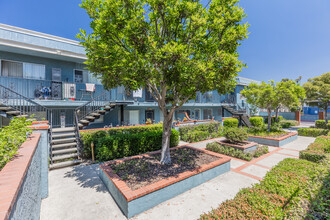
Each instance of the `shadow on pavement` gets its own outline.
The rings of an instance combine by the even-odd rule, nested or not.
[[[107,188],[104,185],[101,179],[99,178],[98,173],[98,169],[99,165],[98,164],[94,164],[92,165],[79,165],[74,167],[69,171],[64,174],[65,179],[66,178],[71,178],[75,179],[81,187],[86,188],[93,188],[98,192],[107,192]]]

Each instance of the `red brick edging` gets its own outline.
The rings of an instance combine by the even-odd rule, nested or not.
[[[188,146],[181,146],[203,152],[210,155],[218,157],[220,159],[213,162],[206,164],[199,168],[191,171],[187,171],[179,174],[175,177],[170,177],[166,179],[161,180],[157,182],[135,190],[131,190],[127,185],[118,175],[113,172],[111,168],[107,165],[112,163],[121,162],[135,158],[141,158],[144,156],[148,156],[162,152],[160,150],[145,154],[143,154],[122,159],[110,161],[100,165],[100,167],[112,182],[125,198],[128,202],[160,189],[164,188],[170,185],[202,172],[210,169],[230,161],[231,160],[228,156],[223,155],[203,149],[200,149]],[[182,147],[175,147],[170,150],[180,148]]]
[[[263,139],[273,140],[277,141],[281,141],[288,138],[292,136],[294,136],[298,134],[297,132],[289,132],[288,134],[279,138],[273,138],[269,137],[257,136],[249,135],[249,137],[253,137]]]
[[[35,151],[37,147],[41,134],[39,133],[35,133],[30,136],[20,147],[18,150],[18,154],[8,163],[3,168],[0,172],[0,219],[6,220],[9,216],[12,208],[17,198],[20,189],[25,177],[27,171],[33,157]]]
[[[237,145],[225,142],[225,140],[221,140],[219,141],[215,141],[218,143],[222,145],[229,146],[231,147],[243,149],[243,150],[257,145],[257,143],[253,142],[246,141],[242,141],[241,143],[245,143],[245,145]]]

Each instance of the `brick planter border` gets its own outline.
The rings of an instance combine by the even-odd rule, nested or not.
[[[258,145],[258,143],[246,141],[241,142],[246,144],[244,145],[237,145],[224,142],[227,140],[221,140],[216,142],[218,143],[225,146],[232,147],[236,149],[240,150],[244,152],[252,152],[256,150]]]
[[[204,165],[198,169],[181,173],[174,177],[170,177],[157,182],[135,190],[131,190],[121,178],[111,170],[113,169],[106,165],[120,161],[124,161],[136,158],[142,158],[142,156],[147,156],[159,153],[162,151],[157,151],[149,153],[112,161],[104,163],[100,165],[100,177],[108,189],[110,193],[124,214],[129,218],[153,207],[184,192],[224,173],[230,171],[230,158],[218,154],[213,152],[188,146],[182,146],[184,147],[196,150],[219,158],[219,160]],[[175,147],[170,150],[181,148],[183,147]]]
[[[279,138],[263,137],[259,136],[255,136],[249,135],[248,140],[248,141],[252,141],[257,143],[260,144],[272,146],[280,147],[297,139],[298,135],[298,133],[294,132],[289,132],[288,134],[284,136]]]

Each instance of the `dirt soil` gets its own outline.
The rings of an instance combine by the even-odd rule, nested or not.
[[[160,161],[160,153],[152,155],[148,157],[130,159],[125,161],[121,163],[109,164],[112,170],[133,190],[139,189],[140,188],[170,177],[175,177],[179,174],[187,171],[196,169],[200,167],[201,165],[208,164],[214,161],[219,160],[219,158],[199,151],[184,147],[176,149],[170,151],[172,164],[168,165],[161,165],[159,161]]]

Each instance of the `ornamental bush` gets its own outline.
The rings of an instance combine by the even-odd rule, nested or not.
[[[16,153],[17,155],[17,151],[21,144],[25,141],[27,137],[32,131],[31,129],[26,126],[33,124],[30,122],[32,121],[27,121],[26,118],[22,117],[23,118],[15,118],[11,120],[9,126],[4,126],[0,131],[0,171],[5,165],[5,164],[9,162]]]
[[[91,144],[93,141],[94,145],[95,156],[96,160],[101,161],[116,159],[139,154],[161,149],[162,143],[162,127],[161,123],[156,125],[140,126],[124,128],[114,128],[102,130],[81,131],[80,134],[83,147],[83,157],[87,158],[91,158]],[[172,128],[172,132],[170,142],[170,147],[178,146],[179,141],[179,132],[173,129]]]
[[[276,118],[277,117],[273,116],[271,118],[271,124],[279,123],[280,122],[284,120],[283,116],[278,116],[278,120],[276,122]],[[268,121],[268,117],[265,117],[265,122],[267,125]]]
[[[179,127],[180,137],[181,135],[181,140],[188,142],[196,142],[205,140],[221,136],[222,128],[222,127],[219,122],[209,122],[211,123],[206,123],[195,125],[188,125]]]
[[[315,123],[315,127],[318,128],[326,129],[326,127],[325,120],[316,120]]]
[[[318,136],[314,142],[315,143],[310,144],[306,150],[300,151],[299,158],[308,160],[314,162],[319,162],[329,156],[330,150],[330,136]]]
[[[300,128],[296,131],[298,131],[298,135],[303,136],[315,137],[323,135],[328,135],[329,131],[330,130],[325,129],[315,128]]]
[[[250,117],[249,120],[252,125],[252,126],[256,127],[261,128],[264,126],[263,117]]]
[[[297,126],[298,125],[298,121],[294,120],[282,120],[279,124],[281,128],[289,128],[293,126]]]
[[[248,134],[246,130],[242,128],[226,128],[224,132],[224,137],[230,141],[235,143],[245,141],[248,139]]]
[[[238,127],[238,123],[239,123],[238,119],[234,118],[228,118],[224,120],[223,123],[224,127],[238,128],[236,127]]]

